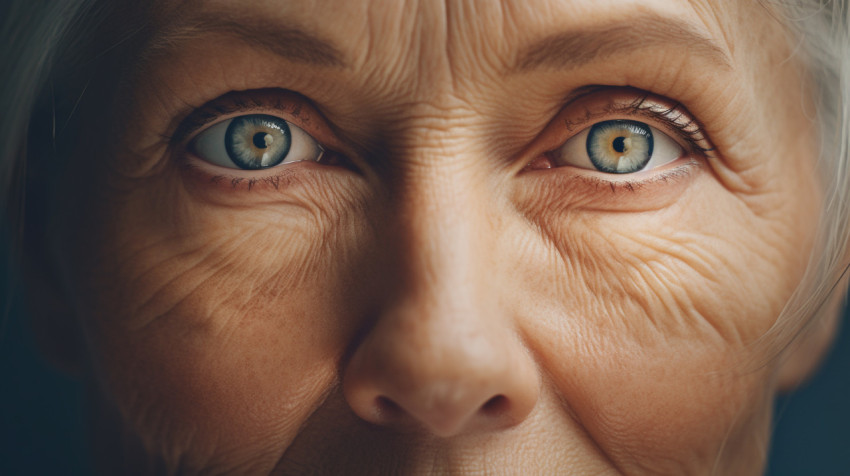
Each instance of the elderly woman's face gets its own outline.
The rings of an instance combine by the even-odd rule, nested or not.
[[[752,343],[772,324],[801,276],[811,245],[817,207],[813,144],[802,77],[792,60],[781,24],[757,2],[555,0],[483,2],[311,1],[266,0],[250,3],[209,0],[152,15],[156,31],[127,78],[116,112],[123,133],[90,148],[70,183],[91,183],[66,203],[75,226],[59,231],[76,312],[82,321],[99,390],[117,411],[126,432],[169,467],[191,472],[418,472],[752,474],[761,468],[779,367],[757,365]]]

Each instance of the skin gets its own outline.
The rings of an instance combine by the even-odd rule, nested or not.
[[[782,26],[756,2],[545,0],[532,2],[256,1],[249,10],[234,2],[208,0],[186,5],[164,3],[150,12],[154,35],[139,63],[125,72],[108,115],[119,129],[107,147],[97,132],[77,150],[78,166],[69,170],[68,184],[53,236],[68,307],[83,331],[81,359],[102,425],[98,454],[113,456],[106,471],[233,474],[295,473],[758,474],[763,466],[769,435],[771,402],[781,382],[798,378],[775,360],[759,368],[755,340],[770,327],[800,280],[812,242],[820,198],[813,168],[817,153],[801,69],[792,61]],[[254,173],[212,168],[187,146],[200,129],[169,141],[192,110],[234,91],[248,106],[213,120],[260,112],[288,119],[336,154],[326,163],[296,163]],[[639,117],[683,145],[682,158],[650,171],[615,176],[555,162],[547,154],[596,121],[637,117],[611,109],[648,94],[661,106],[677,103],[702,133],[706,153],[690,149],[680,132],[645,114]],[[637,49],[605,48],[582,64],[523,64],[527,46],[551,35],[605,29],[617,22],[639,29],[652,16],[691,26],[716,47],[699,51],[679,41],[658,41]],[[263,32],[296,27],[333,45],[340,61],[320,64],[280,55],[266,45],[199,28],[178,31],[198,17],[225,18]],[[816,352],[796,353],[787,368],[807,369]]]

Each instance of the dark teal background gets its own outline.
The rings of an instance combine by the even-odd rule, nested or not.
[[[0,336],[0,368],[2,372],[0,389],[0,475],[83,475],[90,474],[80,387],[78,383],[58,373],[46,365],[34,349],[19,307],[13,311]],[[850,475],[850,325],[843,327],[832,353],[817,376],[803,388],[791,396],[779,399],[776,412],[778,420],[768,472],[769,476]],[[850,317],[845,311],[845,322]]]

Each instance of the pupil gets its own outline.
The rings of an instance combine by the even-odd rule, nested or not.
[[[253,135],[253,142],[254,146],[260,149],[264,149],[267,148],[266,140],[265,139],[268,134],[264,132],[259,132]]]
[[[625,144],[625,137],[621,136],[614,139],[612,144],[613,148],[616,152],[621,153],[625,152],[626,147]],[[255,141],[256,143],[256,139],[255,137]]]

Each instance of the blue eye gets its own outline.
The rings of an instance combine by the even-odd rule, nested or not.
[[[558,165],[570,165],[582,168],[593,169],[608,173],[627,174],[650,169],[674,161],[683,155],[684,149],[666,134],[642,122],[629,120],[610,120],[597,123],[574,136],[550,154]]]
[[[307,160],[316,162],[321,158],[323,150],[319,143],[303,130],[285,120],[271,115],[254,114],[235,117],[215,125],[199,134],[192,142],[190,147],[197,156],[210,163],[229,168],[249,170],[260,170],[278,166],[282,164]]]
[[[652,131],[646,124],[637,121],[613,120],[595,124],[591,127],[586,140],[586,147],[588,155],[593,165],[601,171],[612,173],[629,173],[642,170],[652,157],[654,143]]]

